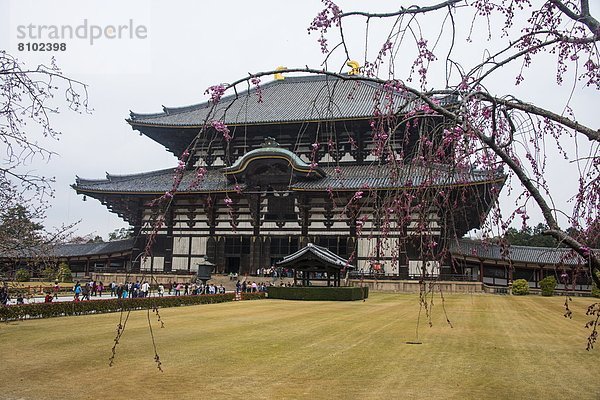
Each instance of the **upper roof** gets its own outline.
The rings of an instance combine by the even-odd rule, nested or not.
[[[569,248],[537,247],[511,245],[504,247],[496,243],[491,243],[479,240],[460,239],[451,243],[450,249],[453,256],[460,256],[485,260],[512,261],[510,262],[544,265],[581,265],[586,261]]]
[[[416,108],[421,102],[399,91],[388,89],[389,93],[383,93],[382,86],[369,82],[352,79],[346,80],[325,75],[311,75],[307,76],[285,76],[285,80],[274,80],[261,85],[259,90],[253,87],[236,94],[223,97],[213,110],[213,103],[209,101],[184,107],[163,107],[163,113],[145,114],[130,112],[130,118],[126,120],[133,126],[185,127],[198,128],[213,120],[220,120],[229,125],[254,125],[277,123],[289,123],[309,121],[366,119],[373,117],[375,104],[378,104],[379,110],[391,110],[395,112],[407,112]],[[440,100],[442,105],[452,102],[453,98],[447,97]]]
[[[317,191],[336,190],[351,191],[361,189],[382,190],[417,187],[424,184],[439,186],[474,185],[488,183],[504,183],[505,176],[500,173],[496,173],[473,170],[462,172],[453,171],[444,166],[426,167],[419,167],[411,165],[401,165],[396,168],[387,165],[358,165],[320,168],[326,176],[316,179],[299,179],[290,185],[290,190]],[[130,175],[106,175],[106,179],[85,179],[77,177],[76,182],[72,187],[81,193],[116,193],[161,194],[172,189],[174,173],[173,168]],[[213,169],[206,171],[205,177],[195,185],[196,171],[186,171],[177,192],[184,193],[195,193],[237,191],[246,189],[242,181],[238,184],[228,181],[222,171]]]

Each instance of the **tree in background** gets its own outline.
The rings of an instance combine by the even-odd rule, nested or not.
[[[542,223],[540,223],[532,228],[531,226],[525,225],[519,230],[513,227],[509,227],[504,234],[504,239],[511,245],[515,245],[539,247],[558,247],[558,242],[554,237],[544,234],[548,229],[548,226]]]
[[[77,112],[88,112],[87,85],[63,75],[52,57],[48,65],[39,65],[30,69],[3,49],[0,53],[0,147],[2,158],[0,165],[0,210],[2,210],[0,236],[0,255],[4,258],[18,258],[27,257],[34,258],[48,254],[49,247],[62,242],[68,237],[74,224],[64,225],[52,231],[43,228],[47,200],[53,196],[53,178],[42,175],[30,170],[29,165],[34,159],[50,161],[55,154],[45,145],[59,139],[60,133],[52,127],[51,115],[60,112],[60,105]],[[62,91],[65,100],[57,103],[55,96]]]
[[[108,240],[111,241],[128,239],[132,237],[133,233],[132,229],[123,227],[122,228],[116,229],[108,235]]]
[[[58,265],[58,269],[56,279],[61,282],[71,282],[73,281],[71,269],[70,269],[68,264],[64,262],[63,262]]]

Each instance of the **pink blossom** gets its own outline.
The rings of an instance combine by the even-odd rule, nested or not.
[[[222,134],[225,141],[229,142],[232,138],[230,131],[227,126],[224,122],[219,120],[214,120],[211,124],[213,128]]]
[[[205,92],[205,94],[210,94],[211,100],[214,104],[217,104],[220,100],[224,93],[226,89],[224,85],[222,84],[218,84],[220,85],[214,85],[209,87]]]
[[[258,103],[262,103],[263,102],[262,93],[262,89],[260,85],[260,83],[261,81],[259,77],[253,77],[252,79],[251,77],[251,82],[255,87],[255,92],[258,98]]]

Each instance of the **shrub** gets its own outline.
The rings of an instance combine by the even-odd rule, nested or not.
[[[17,270],[16,274],[15,275],[15,280],[19,282],[25,282],[30,280],[31,276],[30,272],[26,269],[20,268],[22,269]]]
[[[600,297],[600,290],[594,281],[592,281],[592,288],[591,292],[592,296],[596,297]],[[596,273],[596,274],[600,279],[600,273]]]
[[[512,294],[515,295],[525,295],[529,294],[529,288],[528,281],[524,279],[518,279],[513,282],[512,287]]]
[[[53,281],[56,279],[57,273],[56,269],[50,266],[47,266],[43,269],[42,273],[42,277],[48,281]]]
[[[541,292],[543,296],[552,296],[557,285],[557,282],[554,276],[547,276],[539,282],[541,288]]]
[[[273,286],[268,288],[268,297],[274,299],[301,300],[314,300],[337,301],[343,301],[362,300],[368,298],[368,287],[281,287]]]
[[[64,262],[60,263],[58,268],[57,279],[62,282],[71,282],[73,281],[72,277],[72,273],[70,269],[68,264]]]
[[[211,295],[179,296],[121,299],[99,300],[72,302],[40,303],[36,303],[20,305],[0,306],[0,321],[6,321],[33,318],[41,318],[115,312],[153,308],[161,308],[203,304],[212,304],[233,301],[236,295],[232,293],[227,294]],[[264,293],[255,293],[249,296],[251,294],[244,294],[241,299],[254,299],[265,298]]]

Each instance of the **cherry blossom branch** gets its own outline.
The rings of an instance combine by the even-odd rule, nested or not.
[[[422,7],[417,5],[413,5],[407,8],[401,7],[398,11],[387,13],[372,13],[360,11],[356,11],[344,13],[342,13],[338,16],[341,18],[352,16],[362,16],[368,18],[386,18],[399,16],[404,15],[409,15],[416,14],[425,13],[449,7],[454,6],[458,3],[462,2],[464,0],[449,0],[430,6],[426,6]]]

